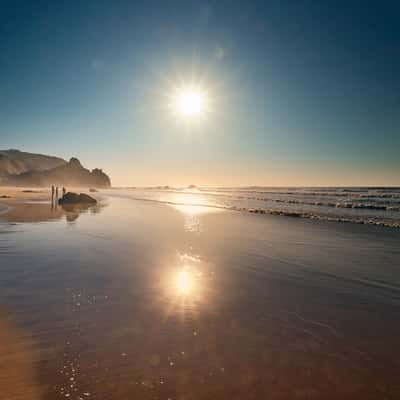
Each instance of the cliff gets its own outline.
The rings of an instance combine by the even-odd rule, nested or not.
[[[78,159],[73,158],[68,162],[62,159],[54,157],[21,152],[14,150],[9,151],[0,151],[0,184],[4,185],[21,186],[48,186],[53,185],[76,186],[111,187],[110,178],[100,169],[94,169],[91,171],[83,167]]]
[[[17,175],[28,172],[49,170],[66,164],[66,161],[60,158],[38,154],[23,152],[16,150],[0,150],[0,178],[7,177],[13,175]]]

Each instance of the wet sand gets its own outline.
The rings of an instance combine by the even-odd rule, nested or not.
[[[32,222],[42,222],[46,221],[57,220],[65,216],[69,221],[78,218],[79,214],[88,210],[89,207],[81,206],[59,206],[56,197],[52,198],[51,189],[45,188],[0,187],[0,218],[4,221],[12,223]],[[70,188],[69,190],[73,192],[79,193],[83,192],[89,194],[89,190],[81,188]],[[103,200],[102,196],[94,196],[91,192],[92,197],[97,197],[99,201]],[[58,199],[62,196],[60,190]]]
[[[3,221],[0,225],[0,284],[2,345],[0,352],[1,389],[12,399],[185,399],[396,399],[400,397],[400,351],[397,344],[400,333],[400,231],[380,227],[351,225],[246,214],[199,207],[171,207],[109,196],[104,206],[95,210],[75,211],[77,218],[68,218],[66,213],[40,223]],[[30,204],[38,209],[44,204]]]

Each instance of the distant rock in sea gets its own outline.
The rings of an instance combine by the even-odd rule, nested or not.
[[[110,187],[111,183],[110,178],[100,169],[96,168],[91,171],[83,167],[77,158],[71,158],[69,162],[59,158],[36,154],[21,152],[17,150],[9,150],[5,151],[0,151],[0,184],[14,186],[49,186],[53,185],[76,186],[105,187]]]

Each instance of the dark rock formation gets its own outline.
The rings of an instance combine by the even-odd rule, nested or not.
[[[13,150],[0,153],[0,184],[20,186],[48,186],[52,185],[71,186],[111,187],[110,178],[100,169],[94,169],[90,171],[82,166],[80,162],[77,158],[71,158],[69,162],[57,158],[20,152]]]
[[[92,197],[88,195],[83,193],[79,194],[70,192],[67,192],[60,200],[59,198],[59,203],[60,205],[71,204],[97,204],[97,200]]]

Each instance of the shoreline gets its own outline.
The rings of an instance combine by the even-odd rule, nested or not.
[[[363,219],[355,218],[339,217],[320,215],[314,213],[294,211],[287,211],[262,208],[247,208],[231,206],[226,206],[211,204],[190,204],[190,206],[197,207],[211,208],[215,209],[240,212],[254,214],[264,215],[281,216],[291,218],[329,222],[327,223],[334,222],[342,224],[363,225],[381,227],[393,229],[400,229],[400,222],[395,222],[391,223],[389,222],[377,221],[373,219]],[[109,196],[131,199],[129,200],[148,202],[159,204],[164,204],[172,206],[186,206],[187,204],[183,202],[152,199],[119,195],[115,195],[114,193]]]
[[[42,220],[49,220],[61,217],[62,213],[59,212],[55,214],[53,209],[48,207],[51,203],[51,192],[49,187],[48,189],[33,187],[12,187],[6,186],[0,188],[0,216],[4,220],[11,222],[38,222]],[[392,229],[396,230],[400,228],[400,222],[391,222],[377,221],[373,219],[367,219],[339,217],[318,214],[307,212],[277,210],[265,208],[250,208],[209,204],[190,204],[190,206],[240,212],[244,213],[275,216],[308,220],[328,222],[334,222],[342,224],[373,226]],[[119,195],[115,195],[115,188],[112,193],[106,193],[107,196],[114,197],[121,197],[136,201],[148,202],[173,206],[186,206],[186,202],[161,200]],[[70,188],[70,191],[77,192],[89,192],[89,189],[81,188]]]

